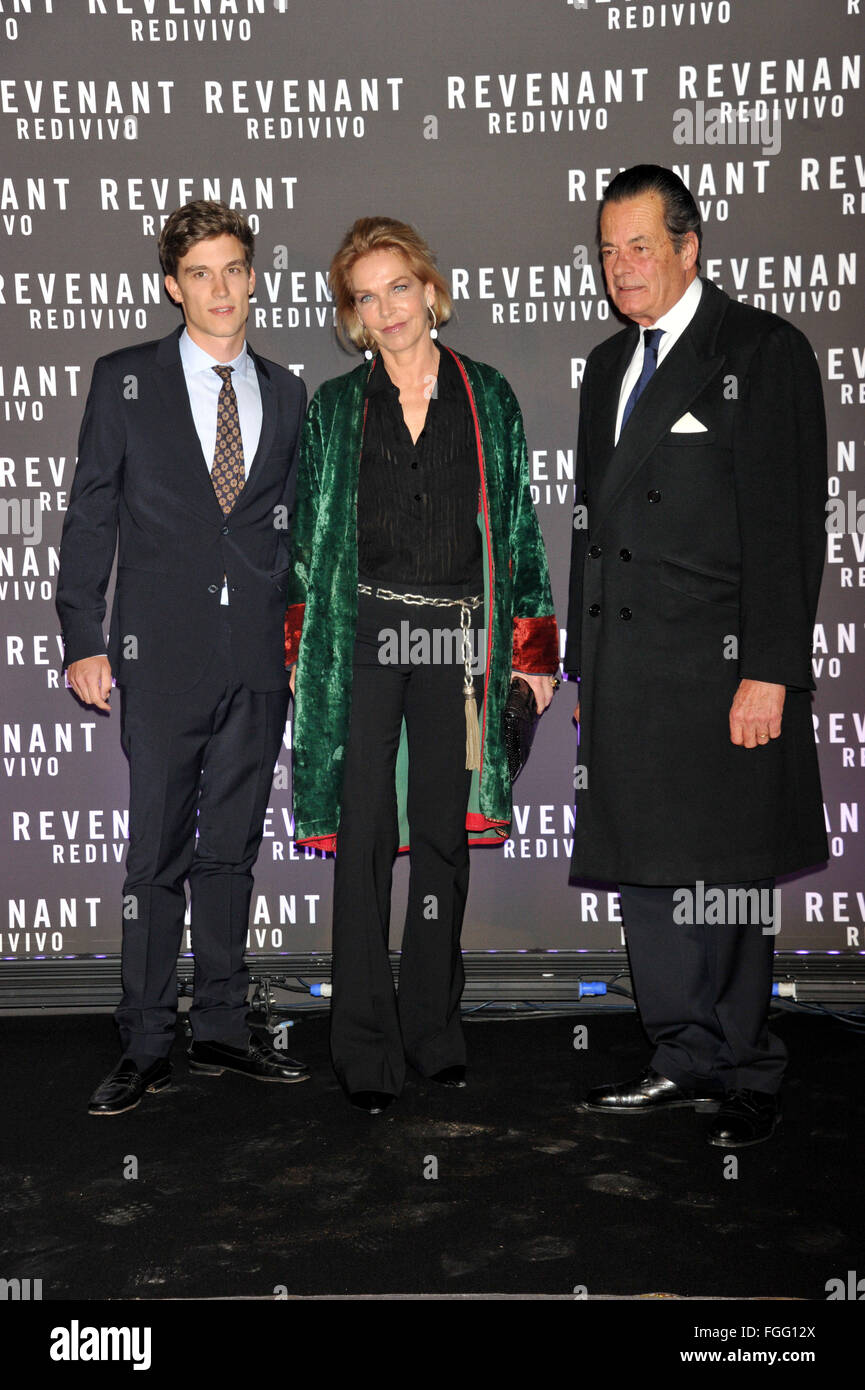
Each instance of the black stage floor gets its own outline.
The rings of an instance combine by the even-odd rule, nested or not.
[[[313,1065],[313,1079],[298,1086],[266,1085],[227,1074],[213,1079],[189,1075],[181,1037],[175,1046],[173,1087],[119,1118],[92,1118],[85,1113],[88,1094],[116,1060],[114,1026],[106,1016],[15,1018],[4,1021],[3,1163],[0,1172],[0,1276],[41,1282],[42,1300],[271,1299],[331,1295],[528,1295],[601,1298],[665,1293],[690,1298],[827,1300],[827,1281],[865,1275],[862,1180],[865,1038],[828,1019],[782,1012],[775,1025],[791,1055],[783,1123],[773,1140],[730,1156],[704,1142],[709,1118],[685,1109],[648,1117],[596,1116],[577,1108],[584,1087],[638,1071],[647,1054],[635,1016],[593,1015],[469,1021],[470,1086],[464,1091],[446,1091],[412,1074],[402,1099],[375,1119],[349,1108],[329,1069],[326,1016],[303,1017],[290,1032],[288,1051]],[[588,1028],[587,1049],[575,1051],[573,1029],[581,1021]]]

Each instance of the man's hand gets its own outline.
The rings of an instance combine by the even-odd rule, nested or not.
[[[539,715],[546,709],[551,702],[554,694],[553,678],[548,675],[536,675],[512,670],[512,676],[521,678],[528,683],[534,694]]]
[[[579,724],[580,720],[580,702],[578,701],[574,711],[573,717],[575,722]]]
[[[67,669],[67,678],[71,687],[82,702],[109,713],[112,676],[110,665],[106,656],[102,655],[79,660],[70,664]]]
[[[742,679],[733,700],[729,714],[730,737],[733,744],[750,749],[768,744],[769,740],[780,737],[786,689],[784,685],[746,679]]]

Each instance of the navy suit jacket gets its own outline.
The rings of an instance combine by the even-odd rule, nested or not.
[[[292,507],[299,433],[307,399],[304,384],[288,370],[251,352],[261,391],[262,425],[259,443],[244,487],[232,511],[224,517],[217,501],[192,416],[179,350],[181,328],[164,339],[115,351],[96,362],[79,438],[79,456],[63,530],[57,598],[67,663],[106,652],[118,684],[170,694],[189,689],[198,681],[215,646],[225,610],[219,608],[224,576],[228,583],[233,656],[238,679],[257,692],[286,686],[283,628],[289,560],[287,540]],[[116,549],[117,575],[107,648],[103,633],[107,588]]]

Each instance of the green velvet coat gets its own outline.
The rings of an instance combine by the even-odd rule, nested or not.
[[[298,665],[293,728],[293,778],[295,841],[334,850],[351,710],[353,649],[357,616],[358,565],[356,507],[365,414],[365,385],[372,366],[367,363],[322,385],[312,399],[303,430],[292,536],[292,558],[286,619],[286,661]],[[466,825],[472,841],[507,837],[511,819],[511,788],[502,733],[502,714],[513,669],[530,673],[553,673],[558,665],[558,639],[543,541],[530,494],[526,442],[518,403],[506,380],[496,369],[453,354],[468,392],[477,438],[480,490],[479,526],[482,534],[487,645],[483,699],[480,705],[481,768],[473,774]],[[404,738],[396,768],[401,846],[408,844],[405,810],[406,753]]]

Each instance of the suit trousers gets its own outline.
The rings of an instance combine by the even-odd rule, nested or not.
[[[201,679],[188,691],[172,695],[123,687],[121,733],[130,768],[130,830],[123,903],[122,998],[116,1014],[125,1056],[167,1056],[174,1040],[177,1006],[176,962],[181,945],[186,908],[185,879],[189,879],[192,947],[195,960],[194,995],[189,1017],[194,1038],[244,1044],[249,1035],[246,1023],[248,978],[244,957],[253,880],[251,869],[257,857],[276,758],[284,732],[289,689],[257,693],[239,683],[233,673],[228,614],[221,623],[220,640]]]
[[[381,663],[377,636],[381,631],[400,632],[400,623],[409,623],[414,634],[441,626],[459,627],[458,610],[404,605],[361,597],[354,657],[351,718],[340,809],[334,887],[331,1047],[334,1069],[346,1092],[374,1090],[396,1095],[403,1087],[406,1060],[425,1076],[466,1061],[459,1006],[464,982],[460,937],[469,883],[469,854],[465,822],[471,775],[465,768],[466,742],[462,666],[428,660]],[[388,953],[393,862],[400,846],[395,775],[403,719],[408,741],[408,814],[410,845],[410,875],[397,998]]]
[[[721,921],[713,922],[712,885],[688,885],[689,900],[678,887],[619,884],[619,890],[632,976],[642,1024],[655,1049],[651,1064],[657,1072],[681,1086],[720,1092],[744,1089],[774,1093],[780,1088],[787,1056],[783,1042],[769,1032],[767,1019],[771,993],[776,921],[774,913],[774,879],[713,886],[721,889]]]

